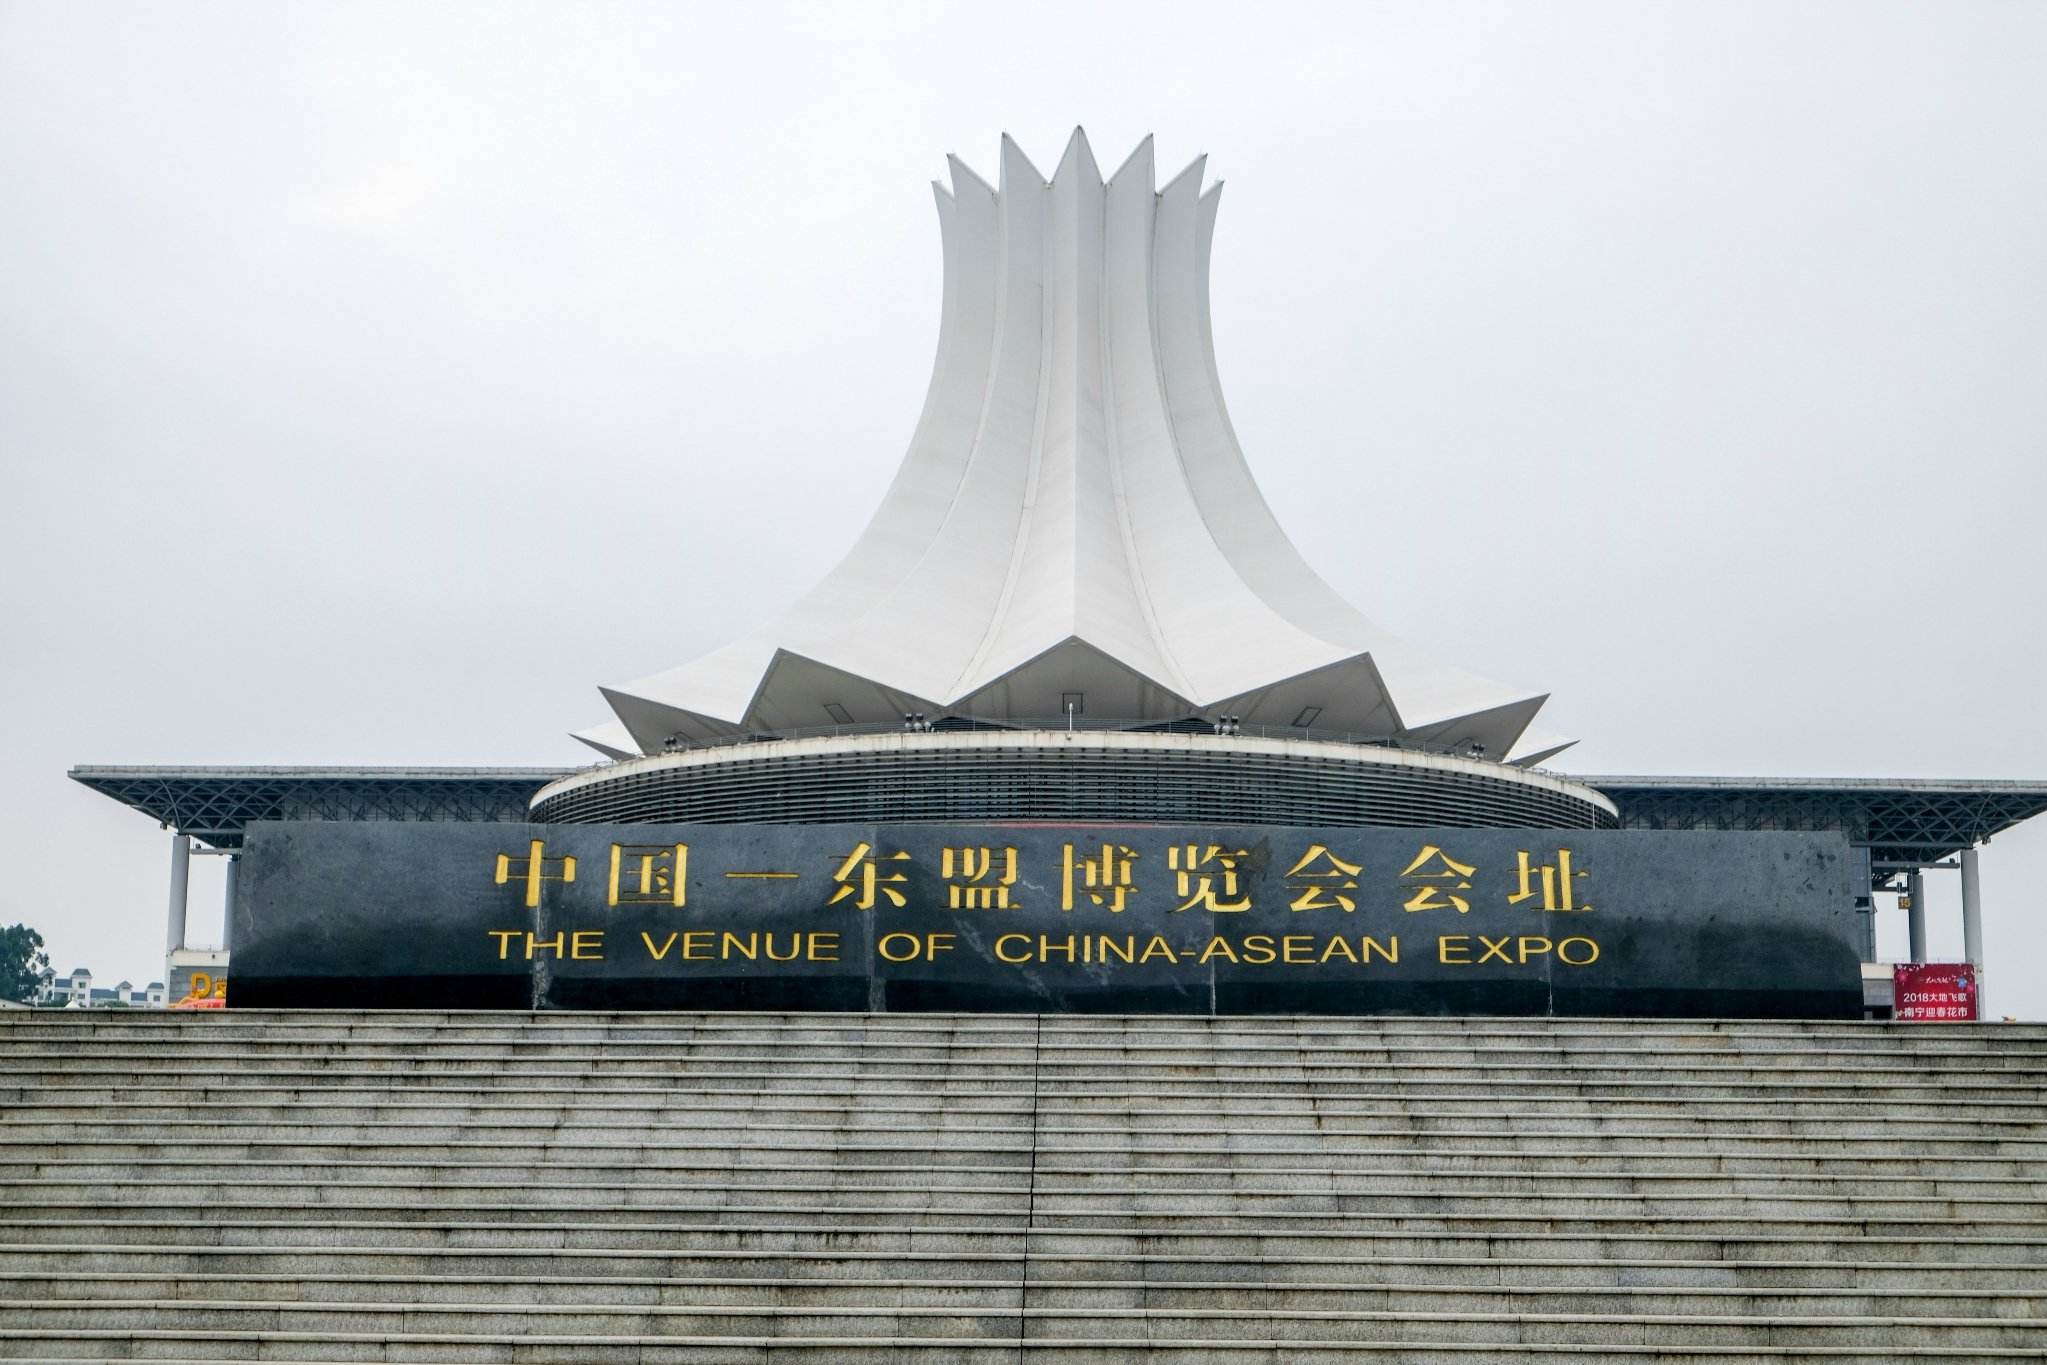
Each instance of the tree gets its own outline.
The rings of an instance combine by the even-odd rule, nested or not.
[[[30,1003],[53,976],[41,934],[24,924],[18,923],[0,930],[0,998],[23,1003]]]

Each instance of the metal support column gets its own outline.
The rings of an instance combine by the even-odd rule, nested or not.
[[[171,873],[168,904],[167,955],[185,946],[191,841],[188,836],[176,832],[173,839]]]
[[[1965,959],[1979,969],[1983,966],[1980,879],[1977,847],[1971,847],[1962,851],[1960,857],[1960,872]]]
[[[1876,910],[1872,886],[1872,856],[1870,848],[1864,844],[1851,847],[1851,857],[1856,893],[1853,898],[1859,932],[1861,962],[1870,963],[1878,962],[1877,951]]]
[[[225,859],[224,880],[224,896],[222,946],[224,950],[231,949],[232,931],[239,856],[230,853]]]
[[[1908,876],[1908,896],[1910,904],[1908,915],[1910,962],[1919,963],[1927,962],[1927,948],[1923,872],[1914,869]]]

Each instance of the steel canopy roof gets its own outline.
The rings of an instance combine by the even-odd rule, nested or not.
[[[1870,851],[1874,883],[1882,887],[1894,872],[1932,865],[2047,810],[2047,781],[1935,779],[1649,776],[1589,776],[1579,779],[1607,793],[1620,806],[1622,828],[1742,830],[1841,830]]]
[[[1571,775],[1614,799],[1623,828],[1683,830],[1838,830],[1869,849],[1878,883],[1900,867],[1930,865],[2047,811],[2047,781],[1915,779]],[[80,765],[68,774],[76,781],[216,848],[239,847],[245,826],[252,821],[284,819],[359,821],[527,821],[529,799],[542,787],[577,770],[545,767],[108,766]]]
[[[566,772],[557,768],[257,766],[80,766],[68,773],[74,780],[216,848],[240,847],[244,827],[253,821],[289,819],[353,821],[525,821],[531,794]]]

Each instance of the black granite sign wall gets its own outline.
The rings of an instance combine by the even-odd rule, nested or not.
[[[665,826],[284,823],[250,825],[234,909],[230,1006],[577,1008],[1857,1017],[1862,1002],[1848,844],[1840,835],[1539,830],[1237,828],[1013,825]]]

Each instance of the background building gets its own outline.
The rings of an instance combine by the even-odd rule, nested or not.
[[[94,987],[91,970],[79,966],[66,975],[53,977],[31,1002],[36,1006],[73,1008],[118,1007],[163,1008],[168,999],[164,982],[155,980],[140,988],[125,980],[108,987]]]

